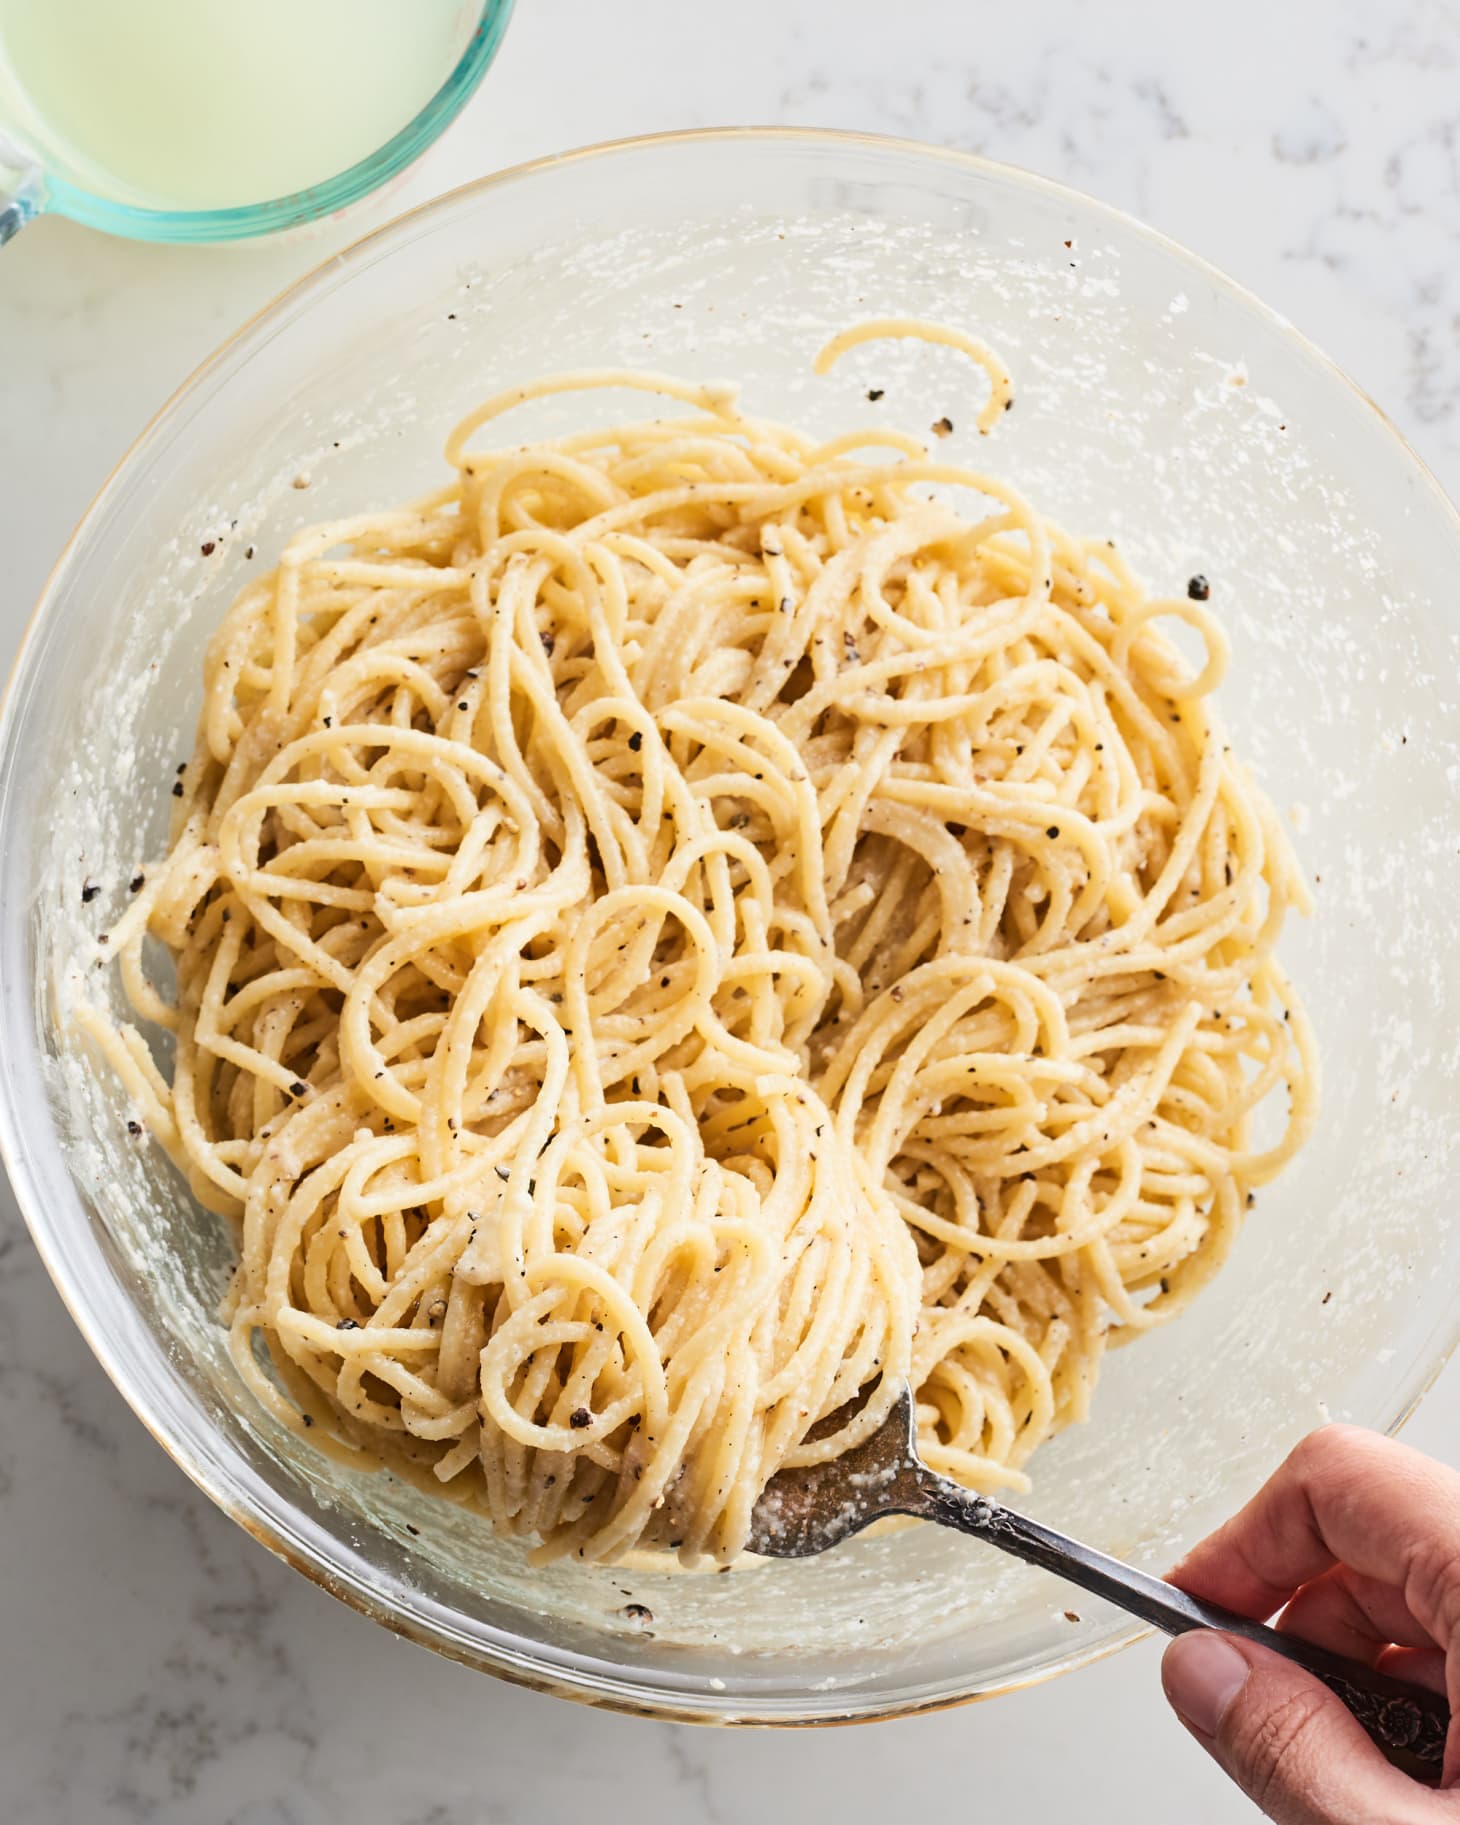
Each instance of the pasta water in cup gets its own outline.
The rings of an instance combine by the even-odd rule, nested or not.
[[[124,7],[100,0],[0,0],[0,243],[39,212],[50,211],[131,238],[179,242],[243,240],[328,216],[369,195],[419,157],[459,112],[495,55],[511,12],[511,0],[283,0],[139,0]]]

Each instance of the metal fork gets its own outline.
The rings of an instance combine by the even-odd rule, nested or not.
[[[914,1403],[905,1385],[883,1424],[865,1440],[828,1463],[783,1470],[770,1480],[754,1508],[748,1546],[756,1554],[787,1559],[819,1554],[880,1518],[908,1514],[960,1530],[1071,1582],[1172,1635],[1201,1627],[1221,1630],[1259,1644],[1306,1668],[1339,1696],[1390,1762],[1422,1781],[1438,1782],[1450,1715],[1445,1698],[1211,1604],[931,1472],[916,1455]]]

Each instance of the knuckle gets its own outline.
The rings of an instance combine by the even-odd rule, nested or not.
[[[1297,1785],[1306,1751],[1326,1701],[1322,1689],[1304,1687],[1293,1690],[1266,1710],[1251,1713],[1240,1707],[1228,1747],[1235,1775],[1258,1806],[1266,1811],[1268,1799],[1285,1787]]]
[[[1455,1554],[1453,1539],[1438,1535],[1417,1538],[1409,1551],[1403,1597],[1412,1615],[1426,1627],[1440,1647],[1460,1642],[1460,1563]]]
[[[1355,1451],[1363,1449],[1373,1436],[1360,1427],[1341,1422],[1330,1422],[1305,1435],[1290,1452],[1290,1462],[1300,1470],[1321,1472],[1339,1462],[1350,1458]]]

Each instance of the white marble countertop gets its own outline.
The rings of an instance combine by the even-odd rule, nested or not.
[[[278,1564],[206,1502],[135,1422],[70,1325],[4,1191],[0,1212],[0,1816],[13,1825],[155,1820],[161,1825],[432,1825],[799,1820],[801,1825],[850,1825],[935,1809],[1008,1821],[1170,1819],[1202,1825],[1255,1817],[1188,1742],[1160,1701],[1152,1643],[1048,1686],[935,1718],[838,1732],[728,1734],[621,1719],[516,1691],[397,1642]],[[1395,418],[1453,493],[1460,493],[1460,10],[1443,0],[1235,0],[1200,8],[1156,0],[1063,0],[1001,8],[936,0],[746,0],[714,12],[690,0],[522,0],[501,57],[465,116],[422,166],[350,231],[480,172],[575,144],[671,127],[783,121],[887,131],[971,148],[1066,180],[1142,216],[1213,259],[1312,334]],[[237,250],[168,250],[107,241],[58,221],[41,221],[0,256],[0,648],[7,663],[33,598],[68,531],[142,422],[215,342],[332,245],[329,237]],[[1421,1447],[1460,1463],[1460,1367],[1450,1368],[1407,1433]]]

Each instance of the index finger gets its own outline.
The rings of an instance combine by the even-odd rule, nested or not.
[[[1339,1562],[1401,1590],[1410,1612],[1438,1643],[1460,1632],[1460,1475],[1386,1437],[1349,1426],[1328,1426],[1306,1437],[1244,1508],[1186,1555],[1171,1574],[1172,1581],[1195,1594],[1255,1619],[1271,1615],[1302,1585]]]

